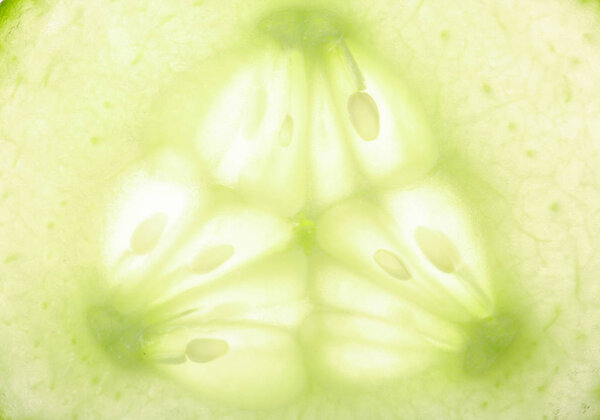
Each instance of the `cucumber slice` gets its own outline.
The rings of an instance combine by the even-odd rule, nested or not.
[[[395,419],[400,418],[597,418],[600,412],[597,310],[600,224],[597,124],[598,7],[584,2],[528,0],[517,4],[371,1],[284,2],[200,1],[155,2],[123,0],[113,2],[4,0],[0,7],[0,273],[0,419],[77,418]]]

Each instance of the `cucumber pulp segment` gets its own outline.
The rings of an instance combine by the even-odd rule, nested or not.
[[[113,356],[163,371],[201,396],[241,406],[268,407],[289,403],[303,396],[315,383],[328,388],[377,386],[455,359],[466,375],[481,374],[494,366],[513,339],[515,324],[509,316],[498,317],[484,252],[477,243],[478,234],[451,189],[442,182],[428,184],[427,176],[438,159],[437,145],[426,118],[399,78],[386,72],[385,63],[345,36],[331,13],[303,10],[286,11],[264,18],[259,26],[267,36],[229,75],[206,115],[183,115],[197,120],[193,137],[176,141],[194,151],[191,157],[157,144],[151,167],[162,179],[153,180],[142,172],[131,177],[145,181],[131,188],[115,217],[107,248],[115,305],[103,313],[95,306],[90,325],[100,344]],[[178,105],[161,98],[154,122],[166,117],[159,111]],[[189,168],[188,175],[170,176],[168,165]],[[190,182],[196,172],[206,175]],[[171,196],[172,204],[160,199]]]

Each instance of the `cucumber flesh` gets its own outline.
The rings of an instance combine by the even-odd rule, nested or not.
[[[548,52],[521,32],[518,25],[535,22],[536,1],[511,11],[501,4],[458,10],[440,2],[416,7],[377,0],[371,11],[358,1],[284,7],[276,2],[182,2],[178,4],[146,4],[132,1],[55,3],[5,0],[0,6],[0,115],[0,192],[4,259],[0,279],[0,333],[7,341],[0,359],[0,418],[8,418],[458,418],[593,418],[600,413],[597,346],[594,334],[597,259],[594,253],[599,235],[595,131],[592,119],[596,87],[591,63],[598,59],[595,6],[556,1],[545,6]],[[528,82],[507,76],[515,65],[528,69]],[[555,71],[562,74],[558,88],[538,81]],[[466,17],[489,27],[464,27]],[[485,42],[500,36],[506,44]]]

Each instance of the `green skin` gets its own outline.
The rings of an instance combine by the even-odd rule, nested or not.
[[[336,1],[312,2],[241,1],[121,2],[3,0],[0,11],[0,238],[0,419],[212,418],[261,419],[483,419],[487,418],[592,419],[600,417],[600,375],[597,295],[600,240],[598,126],[600,12],[595,2],[460,2]]]

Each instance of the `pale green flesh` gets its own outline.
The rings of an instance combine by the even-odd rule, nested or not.
[[[0,267],[0,331],[6,342],[0,355],[0,418],[296,418],[300,419],[491,418],[595,418],[600,412],[598,342],[592,331],[599,314],[593,302],[599,291],[594,275],[599,264],[594,252],[599,236],[596,126],[588,118],[595,110],[592,63],[600,61],[591,11],[570,3],[552,4],[546,28],[549,69],[569,50],[571,66],[558,93],[536,80],[545,73],[535,65],[541,46],[516,52],[519,33],[505,6],[458,12],[444,2],[413,5],[377,1],[369,11],[359,2],[283,9],[277,2],[198,2],[178,6],[88,2],[47,4],[12,1],[0,6],[0,94],[0,163],[4,265]],[[483,62],[493,59],[528,68],[529,92],[522,98],[524,83]],[[459,23],[467,19],[495,22],[494,29],[469,29]],[[583,16],[587,18],[585,55],[564,40],[581,40]],[[518,13],[523,22],[532,23],[537,4],[533,2]],[[510,40],[514,47],[484,43],[485,36]],[[236,16],[235,22],[222,22],[221,16]],[[75,50],[78,39],[89,48]],[[469,39],[468,49],[456,40]]]

